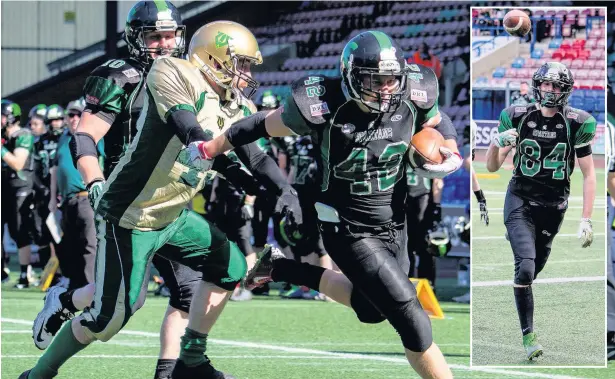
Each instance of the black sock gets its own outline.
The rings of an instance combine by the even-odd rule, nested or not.
[[[294,260],[286,259],[278,259],[274,261],[272,273],[272,279],[276,282],[288,282],[297,285],[303,285],[314,290],[319,291],[320,280],[325,270],[324,268],[304,263],[300,263]]]
[[[59,295],[59,299],[63,307],[68,310],[72,313],[75,313],[79,311],[75,306],[73,302],[72,297],[75,291],[76,290],[71,290],[63,293]]]
[[[30,265],[20,265],[21,271],[20,278],[25,278],[27,277],[27,273],[28,267]]]
[[[532,287],[528,286],[529,287],[514,287],[514,295],[522,332],[523,336],[533,332],[533,324],[534,302],[533,298]]]
[[[482,190],[477,190],[479,191],[474,191],[475,196],[478,202],[485,202],[486,200],[484,194]]]
[[[167,379],[171,378],[171,375],[177,361],[176,359],[158,359],[156,369],[155,375],[154,379]]]

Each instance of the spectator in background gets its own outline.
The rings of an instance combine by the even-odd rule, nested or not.
[[[520,84],[520,89],[512,93],[510,100],[510,105],[516,105],[523,106],[534,102],[533,98],[529,92],[529,83],[525,81]]]
[[[414,63],[422,65],[432,69],[435,73],[438,79],[440,78],[442,72],[440,60],[434,55],[432,55],[428,46],[426,43],[422,43],[419,51],[415,52],[412,57],[408,61],[408,63]]]
[[[61,250],[65,253],[61,257],[60,262],[63,274],[70,279],[68,290],[80,288],[94,281],[94,268],[97,242],[94,212],[90,204],[86,187],[78,170],[74,165],[69,147],[69,143],[78,125],[85,106],[84,100],[80,99],[69,103],[67,109],[68,127],[59,138],[57,152],[57,187],[62,199],[62,224],[63,234]],[[101,160],[104,155],[103,139],[97,145]]]

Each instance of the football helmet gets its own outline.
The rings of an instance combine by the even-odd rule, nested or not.
[[[373,112],[378,113],[394,112],[401,103],[402,97],[406,94],[407,80],[407,68],[402,49],[393,39],[384,33],[377,31],[367,31],[360,34],[350,40],[345,46],[342,53],[340,66],[342,81],[342,86],[346,97],[362,103]],[[393,76],[397,79],[397,87],[392,93],[381,91],[383,78]]]
[[[68,103],[66,110],[67,113],[74,111],[81,113],[84,111],[85,107],[85,101],[83,97],[76,100],[74,100]]]
[[[432,255],[438,257],[442,257],[446,256],[451,249],[452,245],[449,233],[446,227],[442,223],[438,223],[433,229],[429,230],[426,239],[428,244],[427,251]]]
[[[176,46],[171,52],[171,56],[180,57],[183,55],[185,48],[185,25],[182,25],[182,19],[179,11],[170,1],[140,1],[133,6],[129,12],[126,22],[125,29],[124,38],[127,44],[130,55],[137,60],[146,66],[152,65],[154,59],[150,54],[156,54],[160,55],[164,52],[162,48],[148,48],[145,43],[144,36],[145,32],[166,31],[175,31],[176,35]]]
[[[1,99],[1,114],[6,117],[6,124],[2,124],[2,129],[8,126],[16,123],[21,120],[21,109],[18,104],[6,99]]]
[[[558,62],[546,62],[534,74],[532,80],[532,88],[534,97],[538,103],[542,106],[553,108],[566,105],[569,97],[573,90],[574,80],[571,72],[566,66]],[[543,82],[549,82],[561,89],[561,93],[546,91],[541,91],[540,87]]]
[[[235,22],[229,21],[214,21],[203,26],[196,31],[190,42],[187,59],[194,65],[208,78],[225,90],[224,100],[231,100],[239,93],[243,93],[247,98],[251,97],[259,86],[258,82],[239,70],[245,63],[256,64],[261,64],[263,61],[257,40],[247,28]],[[238,86],[240,81],[246,81],[248,89],[244,93]]]
[[[43,120],[47,119],[46,118],[47,112],[47,106],[44,104],[38,104],[31,108],[31,109],[28,114],[28,119],[32,119],[33,117],[37,117]]]

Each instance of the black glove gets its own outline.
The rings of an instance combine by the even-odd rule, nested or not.
[[[244,170],[242,170],[240,164],[232,160],[225,155],[222,155],[215,158],[212,169],[220,173],[231,183],[236,187],[243,190],[247,194],[256,196],[261,195],[260,185],[254,177]]]
[[[296,239],[300,239],[302,235],[303,220],[301,207],[296,190],[289,185],[283,188],[279,196],[278,196],[274,210],[274,219],[279,221],[282,234],[287,243],[293,246],[296,244]]]

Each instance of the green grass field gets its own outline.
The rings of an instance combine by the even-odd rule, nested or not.
[[[473,288],[472,293],[472,365],[520,366],[604,366],[605,359],[605,282],[602,278],[605,274],[605,198],[600,189],[604,180],[604,170],[597,170],[598,191],[592,218],[595,235],[594,243],[588,249],[582,249],[576,235],[582,208],[582,175],[578,169],[573,178],[569,207],[559,233],[555,238],[549,260],[533,286],[535,305],[534,326],[545,352],[543,356],[532,362],[525,360],[512,286],[502,281],[512,282],[514,270],[512,249],[504,237],[503,212],[504,198],[511,171],[501,170],[498,178],[483,178],[479,180],[488,202],[490,225],[486,227],[480,224],[478,209],[473,212],[472,271]],[[474,166],[478,173],[487,173],[483,165],[476,162]]]

